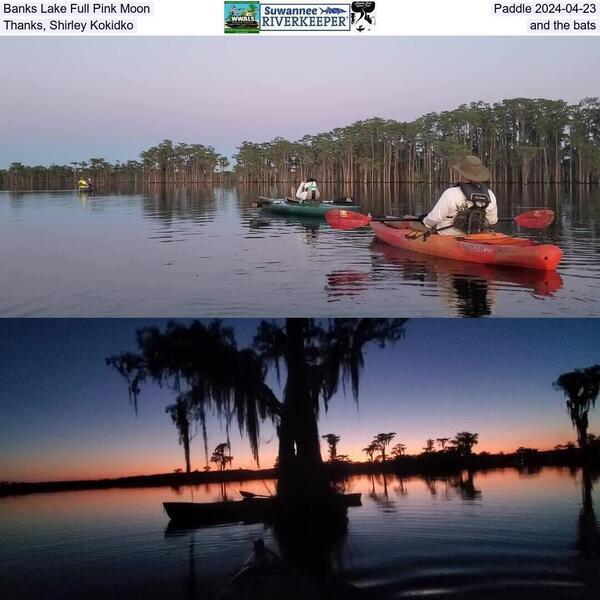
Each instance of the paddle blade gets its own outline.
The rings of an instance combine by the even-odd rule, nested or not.
[[[515,223],[522,227],[536,229],[544,228],[550,225],[554,221],[555,217],[554,211],[547,209],[540,209],[522,213],[514,218]]]
[[[346,230],[353,229],[368,225],[371,221],[371,217],[357,212],[344,209],[333,209],[326,212],[325,217],[329,225],[333,228]]]

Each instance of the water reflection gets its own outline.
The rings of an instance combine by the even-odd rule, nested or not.
[[[396,571],[380,571],[377,565],[361,572],[343,563],[341,542],[346,536],[345,527],[340,530],[340,538],[334,541],[329,554],[323,551],[322,540],[307,539],[296,532],[283,543],[286,559],[291,566],[315,577],[315,561],[317,556],[321,578],[337,569],[346,569],[348,576],[353,575],[361,580],[359,587],[348,585],[338,574],[337,582],[343,582],[343,591],[353,597],[406,598],[426,595],[438,598],[458,597],[477,598],[504,598],[508,592],[513,598],[542,598],[587,597],[598,589],[598,574],[587,568],[576,568],[571,572],[549,560],[545,563],[528,560],[524,562],[524,569],[504,555],[497,565],[484,564],[482,556],[472,555],[470,567],[464,559],[455,560],[444,567],[435,559],[429,562],[429,567],[414,567],[404,573]],[[586,559],[598,559],[598,534],[592,499],[592,476],[584,470],[581,475],[582,505],[578,528],[579,536],[578,549]],[[475,483],[477,473],[469,470],[455,474],[435,477],[426,476],[422,477],[432,498],[438,496],[438,487],[443,487],[444,498],[449,499],[451,489],[462,502],[468,504],[482,501],[482,492]],[[390,496],[390,482],[399,497],[405,497],[408,491],[402,478],[382,473],[368,476],[369,496],[384,519],[394,518],[401,510]],[[418,544],[410,549],[398,541],[403,551],[419,555]],[[301,597],[310,598],[321,598],[317,588]],[[540,477],[541,471],[530,471],[526,474],[534,479]],[[445,536],[461,536],[458,531],[446,530]],[[477,546],[478,542],[475,535],[468,543]],[[331,588],[329,598],[345,597],[336,595]],[[599,566],[596,561],[594,569]]]
[[[518,235],[561,245],[566,255],[557,272],[539,273],[433,259],[375,243],[369,228],[343,232],[331,230],[324,221],[269,216],[252,206],[258,195],[281,196],[290,190],[259,186],[215,187],[199,184],[187,186],[127,186],[81,195],[74,191],[0,193],[0,254],[16,258],[0,262],[0,316],[186,316],[195,311],[207,316],[288,316],[371,315],[392,314],[400,305],[407,316],[600,316],[600,189],[592,187],[528,186],[501,186],[496,190],[502,212],[510,216],[530,207],[550,207],[557,211],[557,219],[547,231],[519,230]],[[368,211],[397,214],[426,212],[442,190],[428,185],[388,186],[358,186],[353,189],[324,185],[323,197],[353,196]],[[501,227],[505,232],[517,232],[509,223]]]
[[[592,473],[588,467],[582,468],[581,483],[581,508],[578,523],[578,538],[576,547],[581,557],[590,560],[596,560],[600,559],[600,533],[597,522],[592,493],[594,484],[598,478],[598,473]]]
[[[40,494],[0,499],[0,569],[9,576],[0,578],[1,597],[63,599],[67,588],[71,597],[130,597],[143,589],[145,599],[169,596],[214,599],[250,554],[254,540],[261,538],[288,563],[317,577],[345,582],[364,591],[368,597],[410,598],[414,596],[488,598],[594,598],[599,586],[600,547],[596,512],[598,472],[589,468],[576,470],[545,468],[535,472],[509,468],[500,470],[403,477],[384,473],[351,477],[343,482],[346,492],[363,494],[363,507],[349,508],[324,536],[289,530],[276,533],[268,523],[171,530],[164,531],[168,520],[161,508],[162,501],[190,499],[193,492],[187,485],[176,490],[168,488],[118,489]],[[273,482],[250,481],[193,486],[194,501],[209,502],[239,497],[242,489],[259,494],[274,488]]]
[[[188,571],[189,575],[186,584],[186,597],[192,600],[197,597],[196,569],[195,548],[195,532],[191,530],[189,538],[189,552]]]
[[[251,229],[258,229],[263,228],[273,230],[286,230],[305,242],[308,247],[316,248],[317,244],[319,231],[328,227],[323,218],[291,216],[275,216],[261,211],[258,218],[251,218],[248,222],[247,226]]]
[[[372,281],[371,274],[357,271],[347,270],[336,270],[326,275],[327,281],[325,289],[328,294],[328,301],[334,301],[340,297],[349,296],[358,296],[369,288]]]
[[[380,474],[371,474],[368,476],[371,484],[371,488],[369,492],[369,497],[382,512],[390,512],[395,510],[395,502],[390,499],[388,489],[388,481],[389,475],[385,473]]]
[[[387,277],[392,266],[403,281],[436,288],[445,313],[452,316],[473,317],[481,317],[493,314],[499,290],[520,289],[540,298],[552,296],[563,288],[563,279],[557,271],[547,272],[529,269],[514,269],[482,264],[462,262],[412,253],[402,249],[395,248],[378,240],[373,240],[371,247],[373,251],[372,259],[373,263],[372,278]]]
[[[475,487],[473,471],[465,471],[449,479],[449,485],[457,490],[461,499],[465,501],[473,501],[481,498],[482,492]]]

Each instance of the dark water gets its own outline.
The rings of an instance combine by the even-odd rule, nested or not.
[[[349,530],[335,567],[345,580],[371,593],[371,597],[563,598],[598,598],[598,531],[594,512],[599,500],[591,478],[584,478],[582,473],[548,468],[535,473],[501,470],[436,480],[358,477],[348,482],[348,491],[362,492],[363,506],[349,509]],[[169,499],[190,500],[189,489],[155,488],[54,493],[0,499],[0,597],[29,599],[162,597],[212,599],[245,560],[255,539],[262,537],[271,548],[278,549],[269,530],[260,525],[231,525],[169,533],[161,502]],[[219,484],[194,489],[195,501],[218,500],[221,491]],[[241,487],[264,494],[264,481],[229,484],[227,492],[233,497]]]
[[[422,257],[373,242],[369,228],[348,232],[333,231],[323,221],[273,217],[250,205],[258,195],[283,195],[289,189],[228,188],[194,187],[97,192],[91,195],[68,192],[0,193],[0,316],[305,316],[380,316],[384,315],[429,316],[600,316],[600,190],[578,187],[574,192],[556,186],[496,188],[503,216],[514,215],[530,207],[549,206],[557,212],[557,221],[545,231],[521,230],[519,234],[560,245],[566,254],[557,274],[505,269]],[[323,189],[324,197],[351,194],[366,209],[392,214],[421,213],[431,206],[440,191],[427,185],[396,188]],[[501,230],[515,232],[515,226],[503,223]]]

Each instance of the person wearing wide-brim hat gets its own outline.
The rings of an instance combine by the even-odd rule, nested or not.
[[[479,158],[475,156],[469,155],[464,158],[461,162],[453,166],[453,170],[457,172],[464,180],[474,182],[481,183],[490,180],[490,174],[489,169],[484,166]]]
[[[496,197],[483,183],[490,179],[489,169],[484,166],[478,157],[469,155],[453,166],[453,170],[458,174],[458,183],[445,190],[432,210],[428,213],[419,217],[420,221],[411,223],[411,228],[446,235],[463,235],[467,233],[478,233],[488,229],[498,222]]]

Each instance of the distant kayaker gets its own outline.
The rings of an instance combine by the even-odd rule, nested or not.
[[[84,188],[88,187],[88,180],[84,179],[86,178],[81,177],[78,182],[78,187],[80,188]]]
[[[309,178],[305,181],[302,181],[296,193],[296,199],[302,202],[307,201],[312,201],[314,202],[319,201],[320,195],[316,180],[313,178]]]
[[[460,163],[452,168],[460,175],[460,182],[445,190],[432,210],[427,214],[419,217],[420,221],[410,223],[410,228],[419,230],[454,236],[477,233],[487,230],[498,221],[496,196],[482,183],[489,180],[490,175],[489,171],[476,156],[466,156]]]

